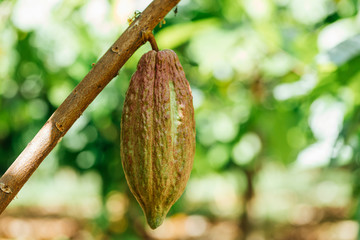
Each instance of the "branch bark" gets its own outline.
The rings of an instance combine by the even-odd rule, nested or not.
[[[44,159],[52,150],[62,138],[87,107],[113,78],[117,75],[119,70],[132,55],[144,42],[141,35],[145,31],[152,31],[155,27],[166,15],[169,11],[177,5],[180,0],[154,0],[116,41],[84,78],[75,88],[65,100],[47,121],[32,140],[17,158],[0,179],[0,214],[3,212]]]

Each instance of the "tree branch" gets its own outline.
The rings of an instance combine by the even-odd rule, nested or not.
[[[27,181],[43,160],[53,149],[83,112],[110,81],[117,75],[119,70],[138,48],[144,43],[142,37],[142,32],[149,30],[152,31],[155,27],[166,15],[171,9],[175,7],[180,0],[154,0],[116,41],[65,100],[47,121],[41,129],[0,179],[0,214],[1,214]]]

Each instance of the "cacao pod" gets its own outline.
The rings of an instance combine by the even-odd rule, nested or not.
[[[127,91],[121,119],[121,157],[126,179],[130,189],[145,213],[148,224],[154,229],[161,225],[171,207],[183,193],[191,172],[195,150],[195,128],[194,111],[191,90],[182,67],[176,54],[171,50],[156,51],[152,50],[144,54],[138,63],[137,70],[132,77]]]

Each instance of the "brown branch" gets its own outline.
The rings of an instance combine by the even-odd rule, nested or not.
[[[165,16],[169,11],[177,5],[180,0],[154,0],[127,29],[110,48],[71,93],[47,121],[32,140],[0,179],[0,214],[2,213],[44,159],[52,150],[62,138],[87,107],[113,78],[117,75],[119,70],[138,48],[144,43],[142,39],[142,32],[149,30],[152,31],[155,27]]]

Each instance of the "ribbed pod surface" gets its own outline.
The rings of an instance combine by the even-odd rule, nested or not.
[[[191,90],[182,67],[176,54],[171,50],[156,51],[152,50],[142,56],[137,66],[137,70],[132,77],[126,96],[121,121],[121,158],[126,178],[131,191],[143,209],[150,227],[154,229],[161,224],[170,208],[178,199],[182,195],[191,172],[195,150],[195,128],[194,113]]]

